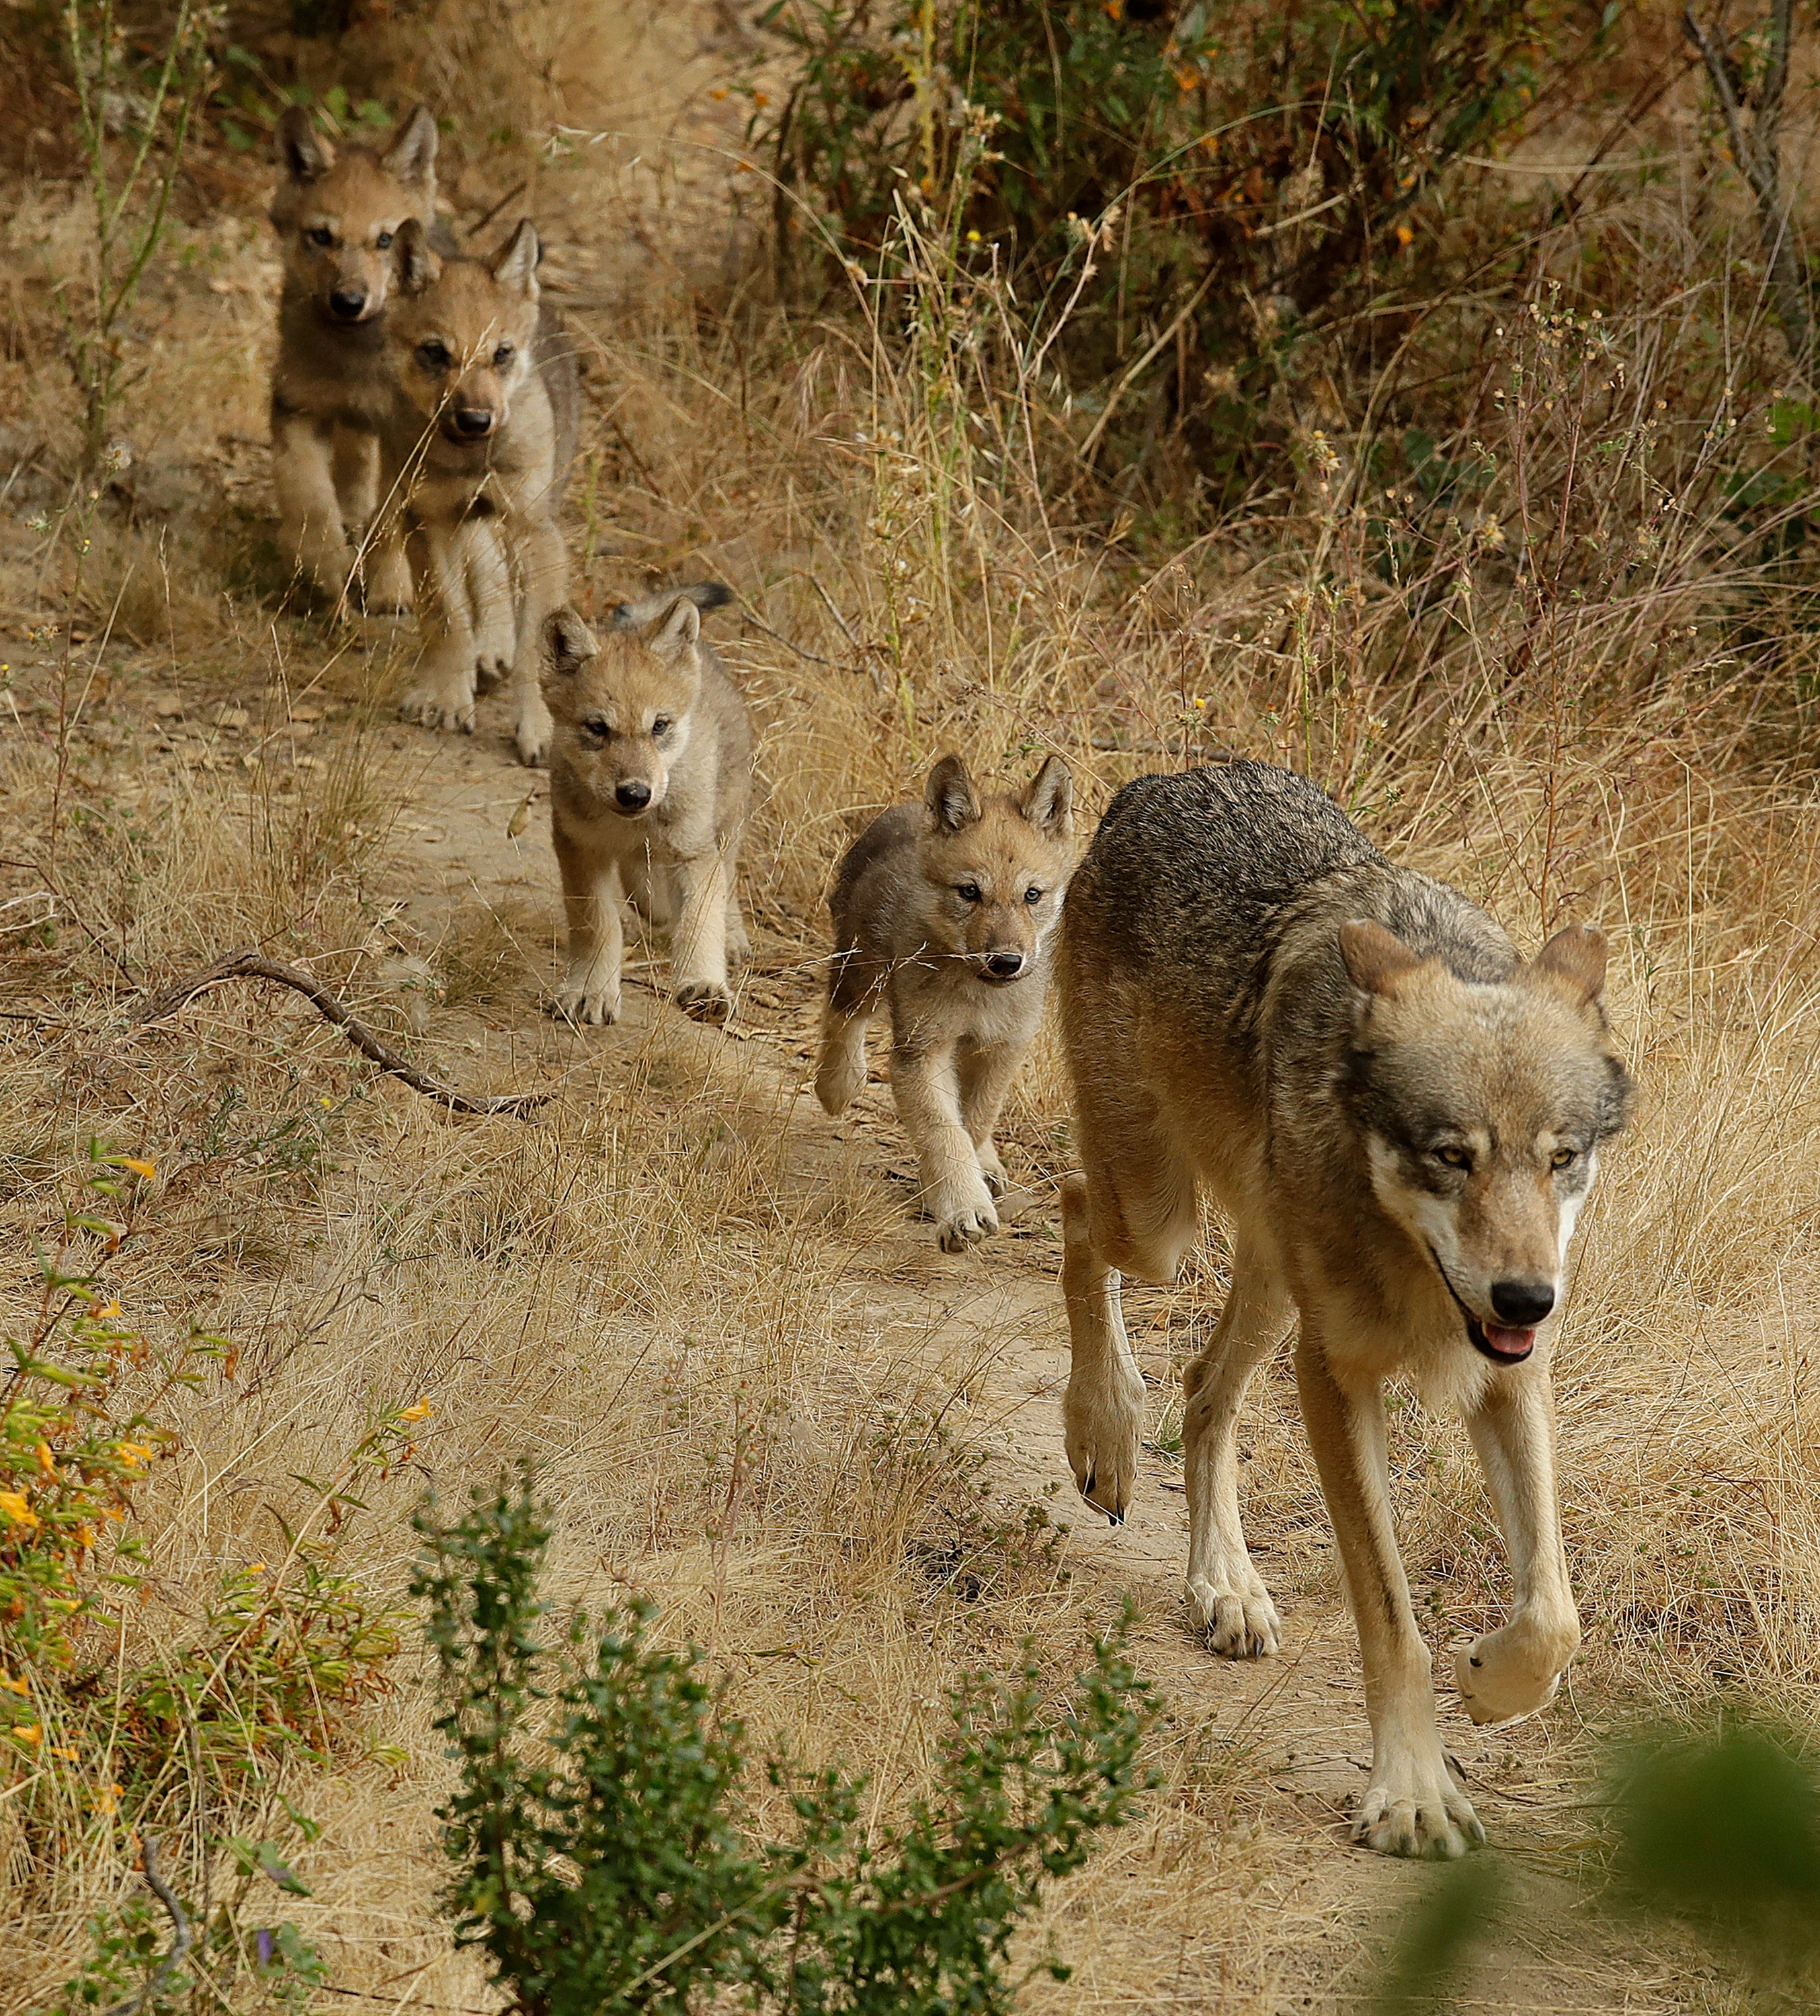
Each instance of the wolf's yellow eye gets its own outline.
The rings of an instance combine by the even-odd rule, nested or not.
[[[976,883],[968,882],[957,885],[956,893],[964,902],[970,903],[978,903],[982,900],[982,893],[979,886]]]
[[[1469,1168],[1471,1158],[1468,1150],[1455,1144],[1446,1144],[1436,1147],[1431,1151],[1435,1159],[1451,1168],[1460,1169]]]
[[[1562,1147],[1556,1150],[1551,1157],[1551,1165],[1554,1169],[1561,1170],[1571,1166],[1578,1158],[1579,1150],[1572,1147]]]

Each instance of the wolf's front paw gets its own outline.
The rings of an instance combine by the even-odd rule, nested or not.
[[[408,614],[414,600],[413,581],[402,549],[392,545],[369,557],[365,567],[363,581],[351,585],[351,589],[358,588],[362,606],[367,615],[380,617],[398,617]]]
[[[472,733],[474,724],[474,700],[470,668],[464,664],[456,669],[430,671],[405,693],[399,706],[402,718],[433,729]]]
[[[474,649],[476,677],[479,690],[486,693],[510,674],[515,655],[516,643],[514,627],[508,614],[505,621],[483,620],[475,637]]]
[[[723,984],[710,980],[695,980],[683,982],[676,989],[672,998],[680,1010],[692,1019],[717,1027],[724,1026],[731,1017],[733,1004],[730,992]]]
[[[991,1196],[996,1200],[1004,1197],[1010,1186],[1007,1174],[993,1144],[989,1141],[977,1147],[976,1152],[982,1176]]]
[[[1477,1640],[1469,1648],[1454,1655],[1454,1672],[1462,1701],[1475,1724],[1508,1721],[1536,1712],[1555,1696],[1562,1675],[1579,1640],[1577,1627],[1557,1633],[1537,1632],[1515,1623]]]
[[[1485,1833],[1467,1797],[1454,1781],[1437,1744],[1431,1755],[1420,1757],[1409,1752],[1391,1757],[1376,1769],[1353,1822],[1352,1838],[1379,1852],[1416,1858],[1454,1859],[1484,1844]]]
[[[1278,1614],[1260,1579],[1252,1571],[1243,1578],[1188,1579],[1188,1604],[1191,1625],[1216,1654],[1234,1658],[1273,1656],[1278,1650],[1281,1626]]]
[[[1141,1377],[1130,1361],[1122,1359],[1104,1369],[1072,1370],[1063,1402],[1065,1452],[1082,1497],[1117,1524],[1124,1519],[1136,1480],[1145,1393]]]
[[[541,696],[533,693],[521,704],[514,723],[514,736],[520,761],[529,767],[539,767],[546,761],[553,733],[553,718]]]
[[[618,981],[610,982],[585,976],[579,979],[565,977],[553,992],[550,1002],[550,1012],[553,1016],[578,1024],[595,1026],[610,1025],[618,1018],[622,995]]]

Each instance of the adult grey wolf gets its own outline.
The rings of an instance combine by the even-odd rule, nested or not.
[[[1451,887],[1386,861],[1321,790],[1287,772],[1238,761],[1131,783],[1115,797],[1070,887],[1058,952],[1060,1012],[1083,1172],[1064,1183],[1065,1287],[1073,1359],[1065,1407],[1067,1454],[1083,1496],[1119,1519],[1134,1475],[1144,1393],[1119,1313],[1119,1273],[1166,1281],[1197,1229],[1198,1193],[1209,1190],[1232,1226],[1231,1288],[1213,1335],[1184,1372],[1190,1615],[1215,1650],[1238,1657],[1274,1651],[1279,1620],[1246,1550],[1239,1521],[1235,1419],[1250,1373],[1299,1313],[1297,1383],[1360,1636],[1375,1755],[1354,1836],[1388,1852],[1451,1856],[1483,1838],[1471,1805],[1450,1776],[1436,1725],[1429,1665],[1391,1528],[1382,1384],[1400,1373],[1465,1414],[1507,1540],[1516,1600],[1508,1622],[1455,1660],[1460,1690],[1476,1722],[1504,1720],[1544,1705],[1580,1639],[1558,1521],[1545,1320],[1560,1303],[1568,1244],[1604,1144],[1624,1123],[1631,1089],[1602,1010],[1606,941],[1583,927],[1559,930],[1526,962],[1491,919]]]
[[[552,1003],[557,1012],[582,1024],[611,1023],[619,1013],[623,937],[620,905],[627,897],[647,920],[671,926],[672,994],[678,1006],[696,1020],[724,1024],[733,1010],[727,962],[748,949],[737,890],[737,859],[752,797],[752,735],[745,702],[715,653],[699,638],[701,614],[732,599],[723,585],[702,582],[618,606],[599,641],[572,608],[555,610],[545,625],[545,691],[555,725],[551,763],[552,836],[562,880],[568,930],[567,967]]]
[[[882,1003],[888,1003],[892,1030],[892,1081],[897,1112],[918,1154],[924,1206],[945,1251],[957,1251],[999,1229],[994,1203],[1007,1182],[993,1139],[997,1117],[1043,1013],[1050,940],[1072,859],[1072,780],[1060,757],[1048,758],[1020,796],[978,797],[963,759],[950,754],[934,766],[922,804],[895,806],[875,818],[842,859],[829,903],[835,939],[816,1090],[826,1111],[838,1116],[865,1082],[865,1030]]]

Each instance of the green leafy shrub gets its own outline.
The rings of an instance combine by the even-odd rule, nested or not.
[[[935,1788],[894,1826],[857,1827],[863,1784],[834,1772],[799,1780],[773,1759],[771,1782],[788,1791],[798,1831],[788,1843],[755,1841],[739,1809],[745,1735],[689,1654],[661,1651],[649,1643],[649,1606],[570,1619],[560,1650],[543,1643],[537,1582],[551,1528],[524,1474],[450,1525],[419,1514],[427,1553],[413,1586],[429,1603],[428,1634],[441,1670],[444,1733],[460,1765],[460,1788],[441,1812],[460,1941],[485,1949],[497,1982],[526,2016],[600,2016],[610,2011],[701,2009],[714,1996],[793,2011],[1006,2011],[1011,2007],[1009,1946],[1049,1879],[1080,1867],[1100,1833],[1130,1818],[1144,1783],[1137,1760],[1151,1705],[1117,1638],[1102,1642],[1067,1708],[1051,1718],[1033,1663],[1007,1687],[977,1678],[954,1692]]]
[[[781,266],[790,273],[797,198],[820,222],[827,251],[896,271],[910,212],[982,264],[1007,273],[1026,301],[1048,295],[1081,254],[1081,224],[1119,211],[1116,252],[1102,258],[1062,346],[1083,387],[1151,350],[1159,330],[1173,326],[1200,369],[1169,372],[1178,423],[1195,422],[1204,463],[1236,478],[1252,473],[1262,405],[1295,347],[1370,301],[1373,315],[1346,340],[1369,344],[1400,333],[1389,312],[1400,293],[1431,295],[1433,265],[1405,258],[1417,239],[1439,231],[1443,212],[1423,203],[1451,164],[1516,128],[1559,60],[1569,13],[1553,0],[1472,0],[1441,8],[1417,0],[1303,0],[1249,16],[1204,4],[1167,9],[1148,0],[780,0],[766,18],[793,52],[795,78],[780,103],[755,104],[751,137],[773,160]],[[1171,341],[1154,346],[1166,367],[1179,357]]]

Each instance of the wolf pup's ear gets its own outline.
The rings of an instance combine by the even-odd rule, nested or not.
[[[427,231],[418,218],[406,218],[398,226],[394,251],[394,266],[401,286],[407,293],[417,294],[434,283],[441,272],[441,261],[430,244]]]
[[[598,652],[596,641],[582,617],[571,607],[564,604],[546,617],[542,633],[543,653],[546,667],[560,677],[571,677]]]
[[[978,820],[982,812],[967,766],[959,754],[950,754],[941,758],[931,772],[924,797],[930,815],[937,827],[948,832],[957,832]]]
[[[686,591],[679,592],[662,607],[646,628],[645,639],[648,646],[661,660],[679,661],[692,654],[700,634],[701,610]]]
[[[1607,961],[1607,940],[1603,934],[1593,927],[1577,925],[1563,927],[1549,938],[1531,962],[1535,970],[1547,974],[1560,985],[1577,1005],[1585,1006],[1598,999],[1603,992]]]
[[[336,156],[332,143],[315,131],[310,113],[302,106],[291,105],[282,115],[275,130],[274,144],[276,159],[288,178],[298,183],[310,184],[326,175],[335,165]]]
[[[439,135],[434,119],[427,106],[419,106],[405,123],[384,160],[384,167],[398,181],[408,185],[433,185]]]
[[[541,248],[535,226],[528,219],[521,221],[511,236],[492,261],[490,271],[501,286],[531,301],[539,297],[536,268],[541,257]]]
[[[1072,837],[1072,776],[1061,758],[1051,754],[1040,769],[1025,793],[1018,809],[1025,819],[1048,836],[1061,841]]]
[[[1339,946],[1349,976],[1355,987],[1368,994],[1393,995],[1400,981],[1425,962],[1393,933],[1375,920],[1353,919],[1341,925]]]

